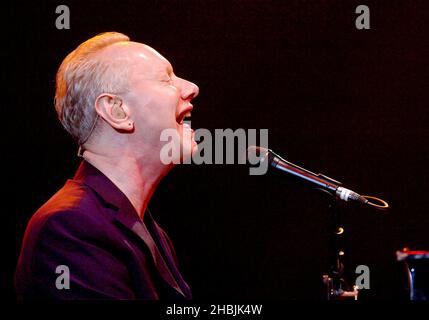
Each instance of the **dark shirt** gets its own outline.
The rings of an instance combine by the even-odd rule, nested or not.
[[[59,191],[33,215],[27,227],[24,238],[15,276],[15,285],[18,299],[121,299],[174,300],[191,299],[191,291],[179,272],[174,248],[168,236],[157,224],[147,209],[142,221],[128,199],[104,174],[84,160],[73,179],[67,181],[63,188]],[[57,266],[67,266],[70,276],[69,289],[58,289],[57,278],[66,275]]]

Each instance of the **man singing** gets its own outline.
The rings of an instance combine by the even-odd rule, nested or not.
[[[15,282],[18,298],[23,299],[121,299],[170,300],[191,299],[191,290],[180,273],[172,243],[165,232],[157,225],[147,207],[152,195],[161,179],[170,171],[174,164],[164,164],[160,159],[160,151],[165,144],[160,137],[164,129],[176,133],[180,151],[177,156],[182,161],[198,149],[191,128],[183,122],[193,109],[191,101],[200,91],[196,85],[175,75],[171,65],[163,56],[149,46],[132,41],[124,34],[111,32],[98,35],[84,42],[64,59],[57,73],[55,104],[59,119],[64,127],[80,146],[79,153],[83,160],[73,179],[67,181],[65,185],[35,213],[27,226],[15,276]],[[58,281],[62,269],[69,278]]]

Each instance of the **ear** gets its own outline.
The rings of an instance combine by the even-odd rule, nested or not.
[[[115,95],[109,94],[102,94],[98,96],[95,102],[95,108],[97,113],[111,126],[115,129],[128,132],[133,130],[133,123],[130,119],[129,109],[127,108],[122,99]]]

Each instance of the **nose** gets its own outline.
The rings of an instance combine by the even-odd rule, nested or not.
[[[189,100],[189,101],[193,99],[198,95],[199,91],[199,87],[195,84],[191,82],[184,79],[181,79],[182,84],[181,87],[181,96],[183,100]]]

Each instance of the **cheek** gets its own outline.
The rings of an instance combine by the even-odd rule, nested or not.
[[[166,103],[173,104],[177,105],[180,99],[180,94],[179,90],[176,87],[172,86],[168,86],[164,92],[160,95],[162,100],[163,99],[164,99]]]
[[[150,88],[146,87],[142,90],[135,90],[132,96],[131,106],[133,110],[135,121],[139,128],[135,127],[146,134],[155,134],[148,131],[154,130],[157,132],[165,128],[173,128],[177,125],[176,118],[176,113],[180,100],[180,92],[175,87],[166,85],[167,86],[159,86]]]
[[[157,97],[156,101],[154,101],[154,107],[153,112],[160,118],[159,121],[166,122],[172,122],[176,123],[176,115],[180,100],[180,96],[177,89],[173,87],[168,87],[160,93]]]
[[[137,110],[139,121],[143,127],[158,131],[167,128],[175,128],[177,124],[176,119],[176,114],[180,99],[177,90],[165,90],[162,92],[155,92],[145,98],[145,103],[138,106]]]
[[[166,86],[152,91],[152,92],[148,93],[147,100],[147,105],[151,106],[151,109],[166,109],[171,108],[177,106],[180,99],[180,95],[178,90],[174,87],[170,86]]]

